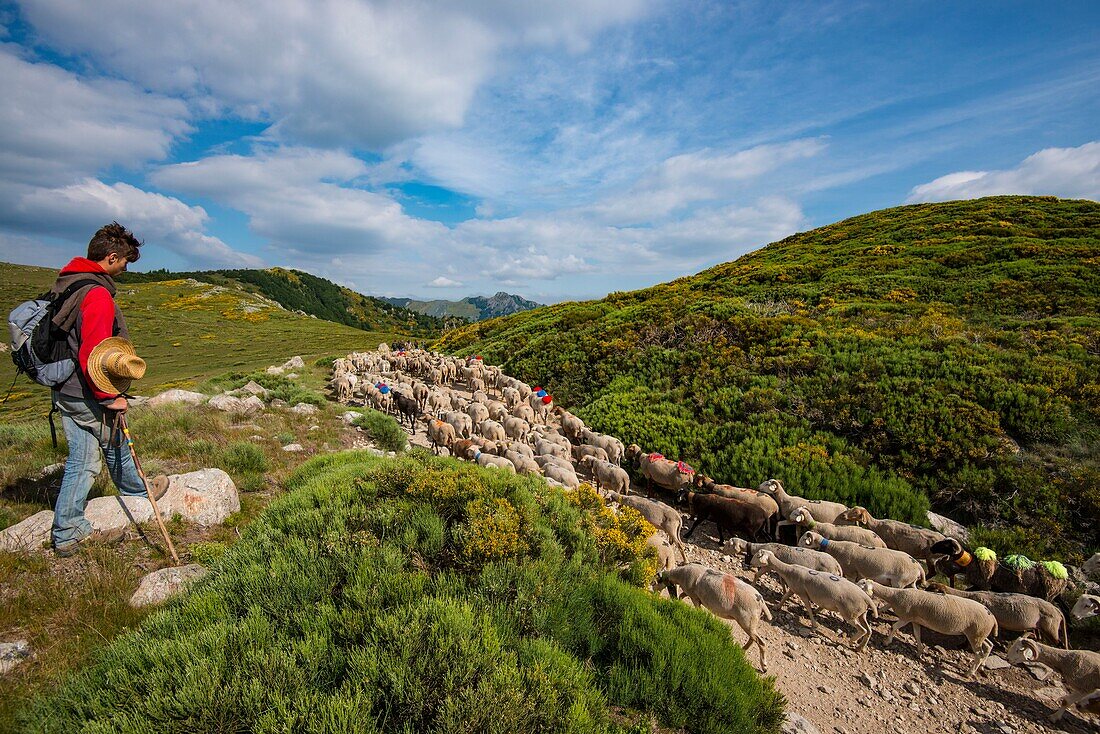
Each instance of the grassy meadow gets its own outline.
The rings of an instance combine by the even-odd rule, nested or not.
[[[403,338],[392,333],[370,332],[320,319],[309,318],[279,308],[275,303],[252,293],[182,279],[148,283],[119,284],[117,296],[138,354],[149,364],[146,376],[132,387],[135,394],[150,395],[172,387],[192,388],[204,381],[230,371],[248,372],[284,362],[292,356],[301,355],[307,362],[324,355],[341,355],[357,349],[371,348],[379,342]],[[7,314],[16,304],[47,291],[56,277],[56,270],[0,263],[0,311]],[[20,376],[8,398],[0,404],[0,421],[9,422],[44,416],[49,409],[49,391]],[[0,362],[1,400],[15,376],[14,366],[7,355]]]

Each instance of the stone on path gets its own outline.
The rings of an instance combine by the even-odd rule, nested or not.
[[[189,564],[185,566],[161,569],[148,574],[142,578],[137,589],[131,598],[129,604],[134,607],[140,607],[163,602],[171,596],[182,591],[192,583],[207,573],[207,569],[199,564]]]
[[[179,404],[196,405],[201,404],[207,401],[208,396],[202,393],[179,389],[170,389],[148,399],[146,405],[151,407],[155,407],[170,404]]]
[[[204,526],[220,524],[231,514],[240,511],[240,502],[237,490],[230,476],[220,468],[206,468],[198,471],[168,476],[169,486],[163,498],[158,501],[158,508],[163,517],[170,518],[177,514],[185,520]]]
[[[0,642],[0,676],[7,673],[20,663],[33,656],[28,640],[17,640],[12,642]]]
[[[296,443],[292,443],[282,447],[283,452],[300,452],[304,451],[304,447],[300,444]]]
[[[788,711],[780,729],[783,734],[819,734],[819,730],[808,720],[804,717],[792,711]]]
[[[997,655],[990,654],[985,660],[983,665],[985,669],[992,670],[997,670],[1010,668],[1011,666],[1005,659]]]

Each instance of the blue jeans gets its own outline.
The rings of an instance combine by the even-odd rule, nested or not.
[[[106,411],[97,401],[63,395],[54,391],[53,402],[58,406],[69,451],[58,498],[55,507],[54,520],[51,533],[54,546],[58,547],[79,541],[91,534],[93,530],[84,513],[89,492],[102,467],[101,453],[106,460],[110,476],[123,496],[147,496],[144,482],[138,472],[121,431],[111,436],[114,411]]]

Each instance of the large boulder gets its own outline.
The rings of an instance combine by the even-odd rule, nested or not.
[[[927,518],[932,528],[937,531],[950,538],[953,538],[964,544],[969,544],[969,531],[959,523],[951,519],[930,511],[927,514]]]
[[[196,405],[201,404],[207,401],[208,396],[202,393],[178,389],[170,389],[148,399],[146,405],[152,407],[171,404],[177,404]]]
[[[284,371],[282,367],[278,366],[270,366],[264,371],[269,375],[277,376],[282,375]]]
[[[154,516],[151,504],[147,498],[132,496],[111,496],[92,499],[87,504],[85,510],[85,516],[95,531],[106,531],[126,527],[132,523],[143,523],[153,521]]]
[[[189,564],[182,567],[165,568],[148,574],[141,579],[138,588],[132,596],[129,603],[133,607],[140,607],[160,603],[172,596],[184,590],[191,584],[206,574],[208,569],[199,564]]]
[[[0,551],[20,552],[37,550],[50,543],[50,531],[52,526],[54,514],[53,510],[43,510],[29,517],[18,523],[0,531]]]
[[[264,403],[259,397],[252,395],[247,398],[243,398],[228,394],[223,394],[215,397],[209,401],[209,405],[217,409],[222,411],[245,416],[250,416],[255,414],[264,410]]]
[[[294,356],[282,365],[282,369],[285,371],[292,370],[301,370],[305,368],[305,363],[301,356]]]
[[[178,514],[185,520],[204,526],[208,526],[222,523],[229,515],[240,510],[240,502],[237,490],[230,476],[221,469],[209,468],[193,472],[168,476],[169,486],[164,496],[157,503],[162,517],[170,518]]]
[[[269,395],[269,391],[257,382],[251,380],[241,387],[229,392],[228,394],[243,397],[252,396],[256,396],[262,399],[266,399]]]

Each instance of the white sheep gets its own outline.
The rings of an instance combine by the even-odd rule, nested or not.
[[[1055,605],[1043,599],[1025,594],[984,591],[966,591],[958,590],[946,585],[934,582],[929,584],[928,590],[966,598],[981,603],[991,611],[997,620],[1000,631],[1029,632],[1037,633],[1042,640],[1069,647],[1065,616]]]
[[[808,530],[816,532],[829,540],[836,540],[852,542],[871,547],[882,548],[887,548],[886,542],[871,530],[852,525],[838,525],[827,522],[818,522],[809,509],[803,506],[796,509],[788,518],[792,522]]]
[[[559,464],[551,463],[544,466],[542,470],[543,475],[547,478],[558,482],[568,489],[575,490],[581,485],[579,479],[571,466],[567,469]]]
[[[873,548],[846,541],[832,541],[812,531],[803,534],[797,545],[822,551],[837,559],[844,571],[844,575],[851,580],[869,578],[892,587],[914,587],[925,582],[925,572],[920,563],[907,554],[883,548]]]
[[[467,449],[467,458],[475,462],[480,466],[485,468],[500,469],[513,474],[517,473],[515,465],[506,458],[483,452],[476,446],[472,446]]]
[[[1081,650],[1065,650],[1041,644],[1025,635],[1017,640],[1009,650],[1007,658],[1010,663],[1017,665],[1024,663],[1041,663],[1059,672],[1067,692],[1059,707],[1048,719],[1056,723],[1069,708],[1076,706],[1090,713],[1100,713],[1100,652]]]
[[[658,583],[668,584],[671,597],[676,586],[682,589],[697,607],[705,608],[720,618],[733,620],[747,633],[750,642],[742,648],[746,653],[754,643],[758,645],[761,670],[767,672],[766,649],[763,639],[756,632],[761,617],[771,620],[772,616],[762,596],[754,587],[730,574],[714,570],[696,563],[692,563],[658,573]],[[679,599],[679,591],[674,594]]]
[[[995,617],[985,606],[973,600],[908,588],[896,589],[866,578],[859,581],[858,585],[873,599],[880,599],[899,618],[892,627],[885,644],[889,646],[899,630],[907,624],[911,624],[918,655],[923,655],[924,648],[921,639],[921,628],[925,627],[941,634],[966,636],[973,654],[972,664],[965,677],[971,679],[993,648],[993,643],[989,638],[997,634],[998,628]]]
[[[630,494],[630,478],[628,473],[619,466],[609,461],[604,461],[590,455],[582,458],[580,462],[581,467],[588,470],[595,480],[597,488],[618,492],[624,495]]]
[[[1087,594],[1083,594],[1077,601],[1072,609],[1071,613],[1076,619],[1081,620],[1094,616],[1100,615],[1100,596],[1096,596]]]
[[[628,495],[608,490],[604,495],[610,500],[637,510],[653,526],[665,532],[669,539],[679,550],[682,560],[686,563],[686,552],[680,536],[683,520],[681,514],[673,508],[663,503],[634,495]]]
[[[785,563],[768,550],[762,549],[751,559],[750,566],[761,571],[776,573],[783,581],[785,589],[779,603],[780,609],[792,593],[797,595],[804,605],[810,618],[811,628],[816,631],[816,620],[813,609],[813,605],[836,612],[844,620],[856,628],[858,633],[853,645],[858,652],[864,649],[872,634],[869,617],[877,617],[876,606],[870,597],[856,584],[836,574],[824,573],[798,565]]]
[[[790,546],[779,543],[753,543],[736,537],[730,539],[728,543],[732,554],[742,556],[743,565],[747,567],[752,558],[761,550],[768,550],[781,561],[826,573],[837,575],[843,575],[842,567],[836,559],[824,552],[796,546]],[[762,571],[757,569],[753,579],[754,583],[758,580]]]

